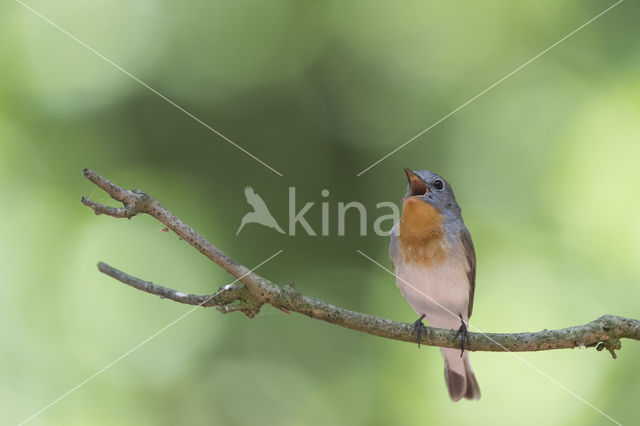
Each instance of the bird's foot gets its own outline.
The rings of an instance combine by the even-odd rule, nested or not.
[[[467,345],[467,349],[470,345],[470,338],[467,327],[464,322],[461,315],[460,317],[461,321],[461,325],[459,329],[457,331],[455,335],[454,340],[458,338],[458,336],[460,336],[461,348],[461,357],[463,356],[465,348],[465,340]]]
[[[421,339],[423,331],[426,331],[426,328],[422,321],[425,317],[425,314],[422,314],[413,324],[413,332],[417,337],[418,348],[419,348],[421,343]]]

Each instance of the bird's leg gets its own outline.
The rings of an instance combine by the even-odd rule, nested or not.
[[[461,344],[461,358],[464,353],[465,345],[465,340],[467,344],[467,349],[470,345],[470,338],[467,327],[466,326],[462,317],[462,315],[460,315],[461,325],[460,327],[457,331],[455,335],[454,340],[458,338],[458,336],[460,336]]]
[[[422,321],[425,317],[425,314],[422,314],[413,324],[413,334],[417,334],[417,338],[418,348],[420,347],[422,332],[427,329],[426,328],[423,323]]]

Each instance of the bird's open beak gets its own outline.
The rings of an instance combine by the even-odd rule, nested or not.
[[[409,185],[408,197],[425,195],[429,190],[427,184],[417,175],[409,169],[405,168],[405,172],[407,176]]]

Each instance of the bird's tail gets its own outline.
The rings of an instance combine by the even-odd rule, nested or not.
[[[481,397],[480,389],[469,360],[468,352],[466,350],[461,358],[459,349],[441,348],[442,353],[445,361],[445,379],[449,392],[450,398],[454,401],[458,401],[463,398],[477,400]]]

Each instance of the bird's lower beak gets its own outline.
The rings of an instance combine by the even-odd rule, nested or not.
[[[421,178],[409,169],[405,167],[405,172],[407,176],[409,185],[408,197],[425,195],[429,191],[429,187]]]

